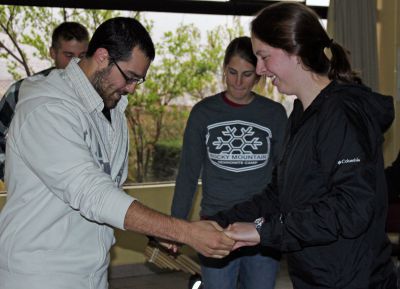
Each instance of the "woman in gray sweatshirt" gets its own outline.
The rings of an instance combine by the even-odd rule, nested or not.
[[[226,49],[223,67],[226,90],[215,95],[205,98],[194,106],[190,114],[185,131],[179,171],[177,178],[171,213],[176,217],[187,219],[191,209],[200,174],[202,181],[202,196],[200,217],[204,219],[243,201],[248,200],[256,193],[261,191],[270,181],[273,167],[277,160],[282,141],[287,118],[285,110],[281,104],[252,92],[253,88],[260,78],[256,73],[256,58],[253,53],[250,37],[240,37],[233,40]],[[279,266],[279,254],[268,249],[257,247],[238,250],[222,260],[201,257],[202,269],[202,278],[205,289],[236,288],[239,281],[244,288],[261,289],[273,289]]]

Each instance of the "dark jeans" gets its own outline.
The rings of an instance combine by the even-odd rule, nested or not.
[[[228,256],[222,259],[216,259],[200,256],[202,275],[202,279],[203,289],[234,289],[238,288],[243,289],[273,289],[275,286],[276,277],[279,270],[279,260],[280,254],[275,251],[270,251],[264,248],[256,247],[249,247],[247,248],[242,248],[233,252]]]

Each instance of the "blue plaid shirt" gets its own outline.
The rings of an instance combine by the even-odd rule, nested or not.
[[[15,108],[18,101],[19,90],[22,83],[24,79],[21,79],[10,86],[10,87],[6,92],[3,97],[0,101],[0,179],[4,181],[5,152],[6,137],[11,121],[14,115]],[[47,76],[54,67],[52,67],[45,70],[38,72],[34,76],[40,75]]]

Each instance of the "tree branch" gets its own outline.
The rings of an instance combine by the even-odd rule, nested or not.
[[[13,36],[9,29],[4,24],[0,23],[0,26],[4,31],[10,39],[17,50],[21,58],[20,58],[16,55],[13,53],[1,42],[2,47],[18,62],[23,66],[27,75],[28,76],[32,75],[31,74],[25,55],[22,50],[19,46],[16,40]],[[11,15],[10,18],[12,19]]]
[[[20,63],[22,64],[22,60],[18,58],[18,56],[13,53],[10,49],[6,47],[2,41],[0,39],[0,48],[2,48],[15,59]]]

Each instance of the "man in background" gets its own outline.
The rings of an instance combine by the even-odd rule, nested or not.
[[[39,72],[31,77],[37,79],[42,78],[48,75],[53,68],[64,69],[69,64],[70,60],[74,57],[82,58],[86,54],[89,38],[89,34],[86,28],[81,24],[74,22],[63,22],[54,29],[52,36],[52,42],[49,51],[49,53],[54,62],[54,66]],[[21,84],[25,79],[21,79],[10,86],[10,87],[0,101],[0,179],[4,180],[5,147],[7,132],[14,114],[15,108],[19,98],[19,91]]]

